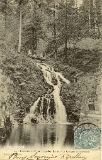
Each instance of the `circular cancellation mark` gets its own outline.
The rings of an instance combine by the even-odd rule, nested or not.
[[[81,124],[75,129],[74,134],[74,145],[75,149],[93,149],[100,148],[101,136],[101,130],[95,125],[91,123],[83,123]]]

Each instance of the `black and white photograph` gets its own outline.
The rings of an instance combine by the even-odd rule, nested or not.
[[[47,149],[61,150],[65,149],[69,150],[84,149],[93,150],[95,149],[100,150],[101,146],[101,117],[102,95],[102,46],[102,21],[101,10],[102,12],[101,0],[0,0],[0,149],[9,150],[30,148],[42,150]],[[53,157],[48,158],[34,157],[31,159],[21,158],[27,160],[34,160],[32,159],[42,160],[57,159]],[[10,159],[21,159],[16,153],[7,158]],[[74,159],[84,160],[88,159],[83,158],[78,155]],[[65,160],[70,158],[68,156]]]

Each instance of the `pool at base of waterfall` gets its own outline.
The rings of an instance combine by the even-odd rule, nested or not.
[[[39,147],[40,148],[50,148],[50,149],[55,147],[64,148],[64,147],[68,149],[69,148],[73,148],[74,146],[74,134],[73,125],[71,124],[67,124],[63,123],[65,124],[31,124],[15,125],[13,126],[12,131],[9,137],[4,141],[2,141],[1,146],[20,146],[31,147],[35,148],[35,149]]]

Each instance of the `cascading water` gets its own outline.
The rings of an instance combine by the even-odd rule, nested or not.
[[[35,110],[36,108],[39,101],[40,101],[40,96],[37,100],[37,102],[36,100],[33,106],[31,106],[30,111],[31,115]]]
[[[42,72],[43,70],[44,77],[48,84],[51,84],[49,85],[53,86],[54,89],[53,94],[55,103],[56,113],[56,118],[55,118],[57,122],[66,122],[67,120],[66,112],[65,107],[62,102],[60,96],[60,91],[61,85],[60,78],[68,84],[71,82],[69,81],[62,76],[61,73],[55,72],[54,69],[46,65],[42,66],[44,65],[40,65],[42,68]],[[52,82],[52,75],[54,76],[57,81],[57,84],[54,85]]]
[[[70,83],[70,81],[64,78],[61,73],[57,72],[55,72],[53,68],[45,64],[37,64],[37,65],[42,71],[45,79],[47,83],[53,87],[53,89],[52,93],[48,94],[46,94],[43,96],[38,98],[36,102],[34,104],[30,109],[30,112],[29,117],[28,115],[26,116],[30,118],[33,117],[34,119],[34,114],[37,115],[36,118],[39,124],[40,123],[46,123],[53,122],[62,123],[67,121],[67,117],[65,107],[62,102],[60,96],[61,83],[60,80],[61,79],[68,84]],[[26,117],[25,117],[24,122],[26,118]]]

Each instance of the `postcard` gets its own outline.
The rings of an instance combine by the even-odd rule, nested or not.
[[[101,117],[102,95],[102,49],[101,45],[102,39],[102,19],[101,10],[102,12],[101,0],[1,0],[0,3],[0,160],[97,160],[101,160]]]

